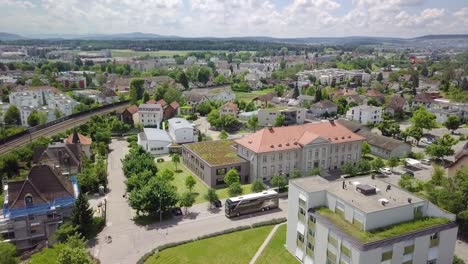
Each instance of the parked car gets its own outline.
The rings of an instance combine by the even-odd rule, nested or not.
[[[171,211],[174,216],[178,216],[182,215],[182,211],[180,207],[176,207],[171,210]]]
[[[427,138],[422,138],[421,141],[423,143],[429,145],[433,143],[434,142],[433,139]]]
[[[409,170],[405,171],[403,174],[409,175],[413,177],[415,176],[414,172]]]
[[[216,200],[212,202],[212,205],[217,208],[223,207],[222,206],[222,204],[220,200]]]
[[[429,159],[423,159],[422,158],[421,163],[427,165],[431,165],[431,160]]]
[[[390,169],[391,168],[384,167],[386,168],[380,168],[379,171],[380,172],[383,174],[387,174],[387,175],[392,173]]]

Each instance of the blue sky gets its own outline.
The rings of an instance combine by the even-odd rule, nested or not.
[[[185,36],[213,36],[217,37],[244,36],[301,37],[312,36],[382,36],[411,37],[429,34],[453,34],[468,33],[468,0],[0,0],[0,31],[23,34],[81,34],[139,32]]]

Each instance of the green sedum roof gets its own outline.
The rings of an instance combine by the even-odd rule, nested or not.
[[[231,140],[219,140],[215,141],[207,141],[189,144],[184,145],[191,150],[212,166],[217,166],[221,165],[226,164],[236,163],[246,161],[239,157],[235,148],[232,147],[233,141]]]

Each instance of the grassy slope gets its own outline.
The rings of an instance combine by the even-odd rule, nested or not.
[[[286,238],[287,225],[281,225],[276,232],[263,252],[257,260],[256,264],[295,264],[299,263],[297,259],[285,248]]]
[[[125,57],[123,58],[139,57],[149,55],[149,56],[166,57],[172,57],[175,55],[185,56],[186,55],[190,52],[194,52],[196,50],[184,50],[180,51],[176,50],[170,50],[148,51],[144,51],[122,50],[112,50],[112,57]]]
[[[274,226],[266,226],[232,233],[216,237],[201,240],[161,251],[158,255],[151,256],[145,263],[150,264],[177,264],[181,263],[202,264],[216,264],[220,263],[225,264],[244,264],[249,262]]]
[[[264,89],[266,90],[261,90],[249,92],[250,93],[244,92],[234,92],[236,96],[236,99],[241,100],[243,100],[249,102],[254,98],[259,95],[262,95],[267,94],[274,91],[274,89]]]

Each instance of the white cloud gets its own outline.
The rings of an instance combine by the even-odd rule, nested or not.
[[[24,0],[0,0],[0,6],[4,7],[8,7],[8,6],[12,7],[27,8],[33,8],[36,6],[32,2]]]

